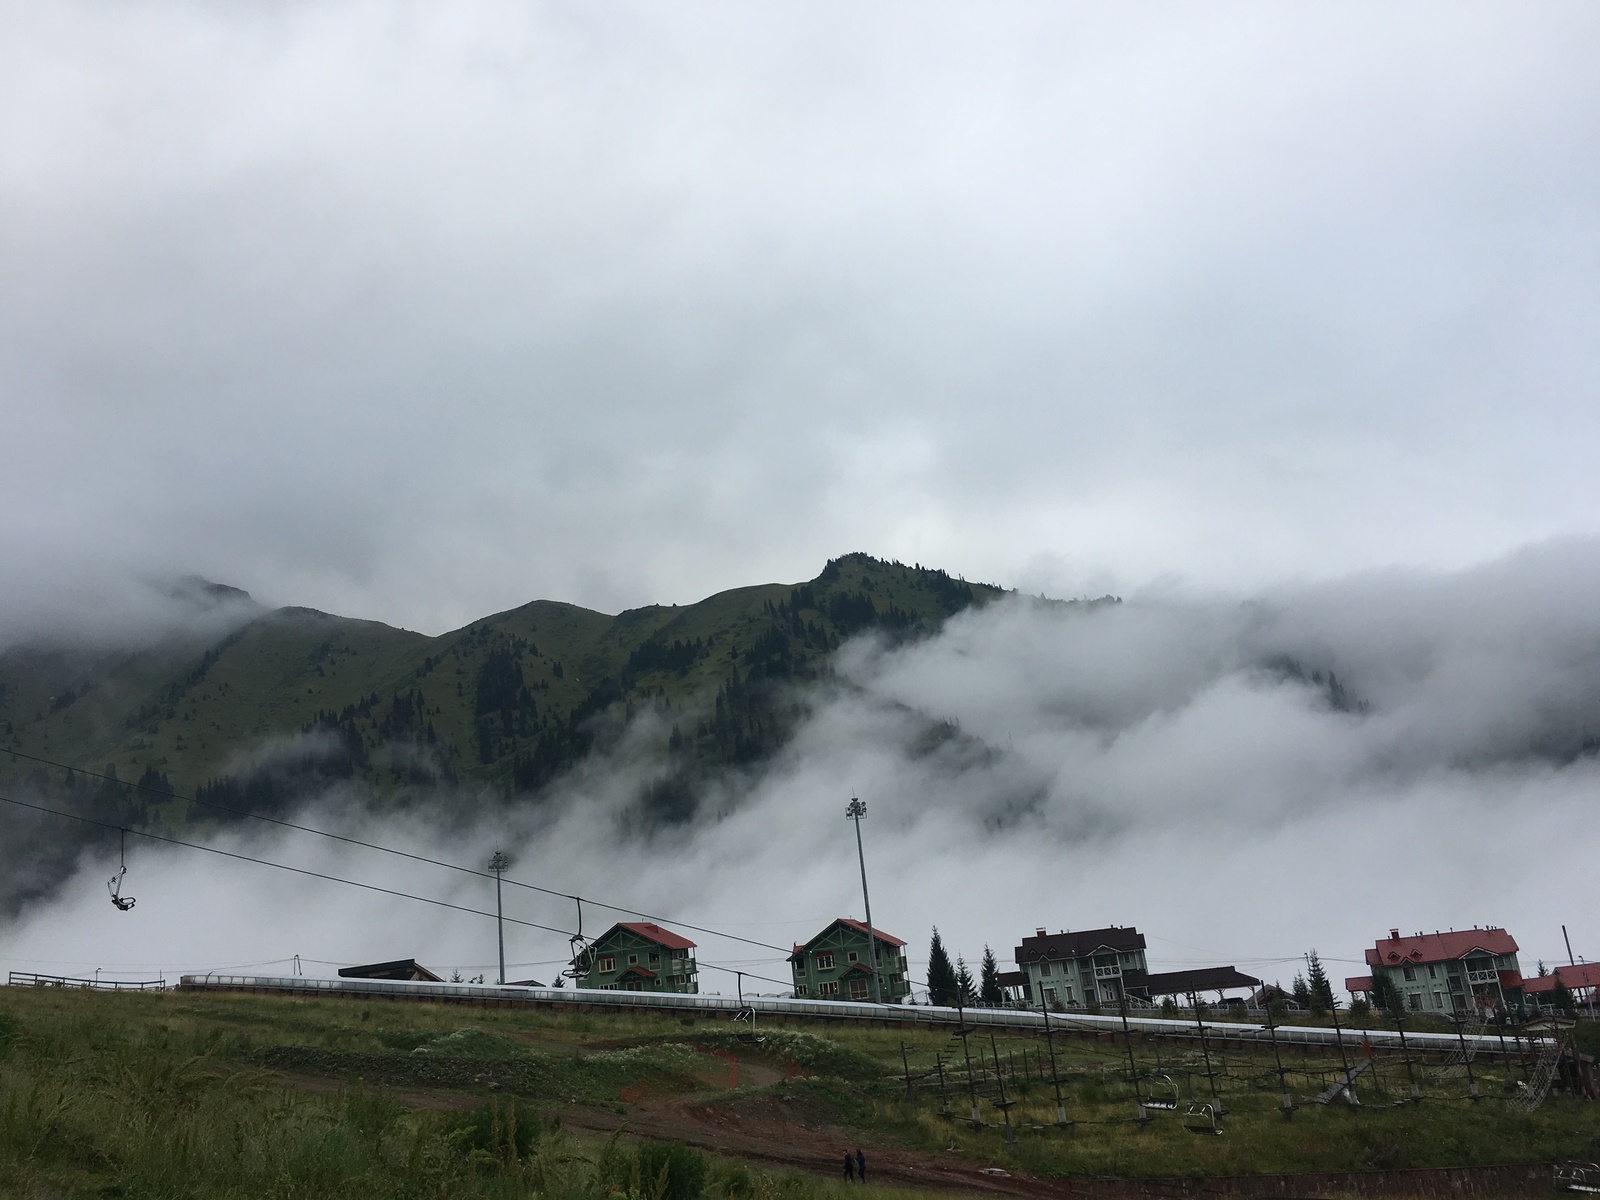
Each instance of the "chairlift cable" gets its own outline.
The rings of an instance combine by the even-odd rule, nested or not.
[[[418,895],[290,865],[144,831],[134,830],[136,836],[176,846],[205,852],[228,858],[267,866],[301,875],[475,915],[494,918],[494,912]],[[120,829],[117,825],[72,813],[0,795],[1,802],[106,829]],[[569,931],[513,917],[504,917],[507,922],[569,937]]]
[[[491,873],[279,818],[272,817],[246,809],[158,788],[132,781],[118,780],[104,774],[80,768],[7,747],[1,753],[80,774],[92,778],[260,821],[299,832],[304,832],[354,846],[406,858],[414,861],[487,879],[495,878]],[[579,901],[586,899],[591,905],[649,921],[662,923],[764,948],[789,953],[785,947],[698,925],[544,887],[505,877],[503,883],[558,898]]]

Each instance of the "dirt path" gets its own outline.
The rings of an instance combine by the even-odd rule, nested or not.
[[[677,1140],[697,1148],[720,1151],[760,1165],[792,1168],[823,1176],[842,1177],[842,1157],[846,1148],[866,1155],[869,1180],[911,1187],[980,1194],[1034,1197],[1066,1197],[1071,1191],[1062,1183],[946,1155],[862,1141],[856,1132],[803,1119],[784,1120],[739,1110],[726,1104],[708,1102],[713,1097],[680,1095],[650,1100],[622,1114],[589,1108],[570,1108],[561,1113],[564,1126],[594,1133],[609,1133],[620,1129],[627,1134],[663,1140]]]

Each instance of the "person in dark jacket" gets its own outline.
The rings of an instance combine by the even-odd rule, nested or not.
[[[866,1161],[863,1152],[858,1148],[855,1154],[855,1164],[858,1177],[860,1182],[864,1183],[866,1179]]]
[[[855,1161],[852,1157],[850,1151],[846,1149],[843,1156],[843,1173],[846,1180],[853,1180],[855,1177]]]

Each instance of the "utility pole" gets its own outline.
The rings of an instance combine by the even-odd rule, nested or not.
[[[505,982],[505,958],[503,928],[503,915],[501,877],[503,872],[511,866],[511,859],[501,851],[496,849],[488,865],[488,869],[494,872],[496,877],[496,888],[498,951],[499,972],[498,983],[503,986]]]
[[[872,922],[860,822],[866,813],[866,804],[858,798],[852,798],[847,807],[846,814],[855,824],[867,927],[869,940],[869,964],[871,972],[872,999],[874,1003],[882,1003],[878,966],[875,928]]]

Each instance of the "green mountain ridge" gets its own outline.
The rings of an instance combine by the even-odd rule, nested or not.
[[[5,748],[220,802],[268,809],[336,779],[359,780],[382,795],[415,787],[470,785],[506,796],[536,793],[648,711],[657,714],[669,776],[644,800],[657,819],[674,820],[692,808],[691,783],[698,774],[759,761],[782,745],[802,710],[792,683],[825,675],[830,654],[849,638],[870,630],[900,639],[932,634],[953,614],[1006,594],[1000,587],[965,582],[942,571],[852,554],[833,560],[810,582],[739,587],[686,606],[648,606],[611,615],[541,599],[435,637],[306,608],[260,610],[218,636],[176,636],[143,650],[81,651],[16,647],[0,655],[0,778],[53,793],[78,781],[3,752]],[[234,603],[244,594],[212,585]]]

